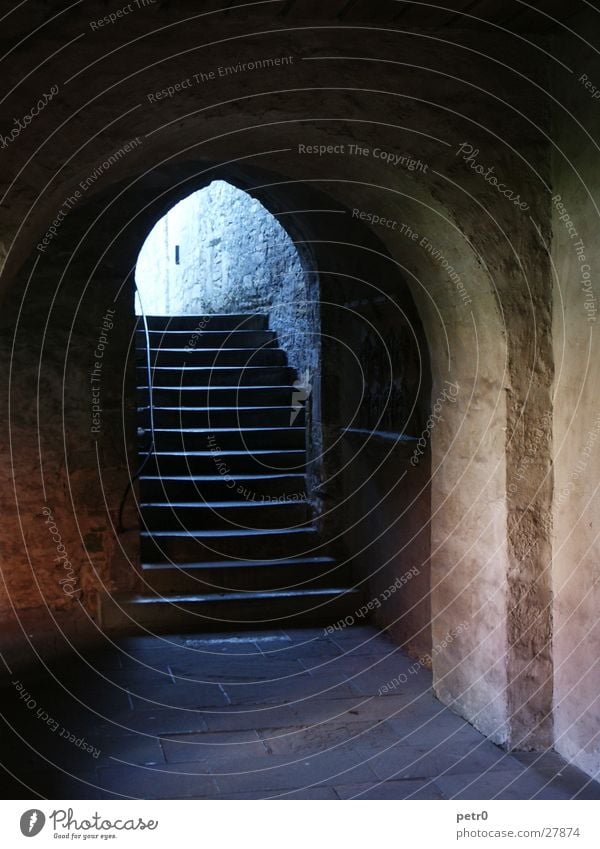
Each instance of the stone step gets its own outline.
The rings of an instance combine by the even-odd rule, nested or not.
[[[243,368],[236,366],[215,367],[211,366],[197,366],[187,365],[183,367],[155,367],[151,370],[152,386],[188,387],[193,386],[213,387],[264,386],[279,386],[292,385],[296,376],[295,370],[286,366],[250,366]],[[137,386],[144,386],[147,382],[148,371],[146,367],[137,365]]]
[[[340,586],[347,585],[347,568],[341,569],[332,557],[323,556],[270,561],[260,560],[238,561],[217,561],[189,564],[182,566],[162,563],[142,564],[142,581],[144,586],[162,594],[183,593],[203,593],[277,589],[286,590],[321,587],[334,584]]]
[[[230,348],[251,348],[255,349],[278,348],[275,331],[268,330],[206,330],[198,333],[188,330],[167,330],[158,329],[149,331],[150,349],[175,349],[186,350]],[[135,349],[145,349],[147,344],[145,331],[138,329],[135,335]]]
[[[281,348],[269,347],[260,349],[252,348],[193,348],[189,349],[175,348],[163,348],[151,348],[150,353],[150,361],[153,366],[181,367],[185,365],[192,366],[234,366],[238,367],[253,366],[287,366],[287,355]],[[146,367],[147,363],[146,345],[134,351],[137,364]]]
[[[239,406],[227,407],[162,407],[154,406],[154,422],[156,428],[243,428],[262,427],[271,428],[291,426],[305,427],[305,407],[294,408],[290,406],[256,407],[243,407]],[[150,425],[149,406],[138,407],[138,421],[140,426],[146,428]]]
[[[167,477],[142,475],[139,482],[140,501],[191,501],[195,500],[216,501],[233,501],[243,499],[257,501],[276,499],[291,501],[306,499],[304,474],[239,475],[235,479],[218,474],[195,476],[183,475]]]
[[[326,554],[325,545],[320,539],[315,526],[296,529],[243,530],[222,530],[158,531],[151,533],[141,530],[141,561],[146,562],[158,562],[167,560],[179,564],[226,559],[234,560],[296,558],[296,557],[319,556]]]
[[[197,530],[250,530],[289,529],[306,526],[312,521],[306,501],[282,502],[240,501],[232,502],[141,502],[140,507],[140,525],[153,533],[157,531],[192,529]]]
[[[286,450],[305,449],[306,437],[305,428],[299,427],[276,428],[226,429],[163,429],[154,427],[154,443],[157,451],[180,451],[191,452],[216,450],[225,451]]]
[[[198,315],[168,316],[148,315],[146,321],[148,328],[152,330],[164,330],[194,332],[201,336],[202,332],[221,330],[231,331],[236,330],[268,330],[268,318],[267,314],[245,313],[236,313],[234,314],[220,314]],[[141,315],[138,319],[138,328],[143,330],[144,324],[143,319]]]
[[[144,454],[151,442],[146,336],[137,324],[135,360],[137,369],[140,460],[148,458],[139,481],[142,567],[138,592],[103,598],[100,615],[103,627],[115,631],[150,630],[156,632],[255,627],[299,626],[336,621],[356,609],[360,595],[352,588],[349,565],[339,566],[316,527],[306,493],[306,414],[304,405],[293,406],[295,370],[290,368],[266,316],[148,317],[149,327],[155,454]]]
[[[204,407],[267,406],[292,406],[293,386],[228,386],[224,387],[212,386],[166,386],[154,385],[152,394],[154,406]],[[148,387],[144,385],[137,388],[137,397],[139,405],[147,405],[149,396]]]
[[[267,474],[275,472],[300,473],[305,472],[306,452],[302,450],[257,450],[251,453],[243,450],[237,451],[221,451],[184,452],[178,451],[153,453],[142,470],[142,474],[164,476],[185,475],[196,476],[220,474],[224,477],[228,475],[234,479],[236,475],[251,474]],[[140,462],[146,458],[147,454],[140,452]]]
[[[253,628],[287,628],[330,624],[337,621],[359,606],[360,595],[355,589],[334,586],[296,591],[257,591],[245,593],[176,594],[163,597],[150,594],[128,594],[104,595],[101,600],[99,613],[101,628],[112,633],[130,633],[136,630],[162,633],[203,632],[209,630],[233,630]]]

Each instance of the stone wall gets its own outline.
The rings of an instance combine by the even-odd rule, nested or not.
[[[599,333],[600,277],[600,247],[598,243],[600,181],[597,140],[600,136],[600,104],[591,87],[600,84],[600,63],[596,52],[567,35],[554,45],[556,55],[573,73],[555,66],[554,82],[557,100],[554,113],[556,140],[552,186],[546,197],[553,214],[554,318],[553,334],[556,369],[553,433],[555,449],[554,462],[555,487],[553,516],[554,534],[552,569],[554,589],[555,721],[555,745],[558,751],[594,776],[600,768],[600,725],[598,703],[600,688],[600,668],[596,660],[600,654],[600,542],[598,536],[598,482],[600,478],[600,342]],[[598,35],[597,15],[590,13],[575,20],[575,31],[586,32],[592,42]]]
[[[90,279],[90,265],[77,260],[72,264],[58,252],[31,267],[16,280],[12,298],[1,313],[0,351],[6,370],[8,403],[5,423],[8,439],[2,445],[3,509],[3,579],[2,607],[78,610],[94,620],[99,592],[133,587],[138,563],[137,518],[131,496],[123,512],[124,525],[135,532],[121,533],[117,527],[120,503],[137,462],[135,450],[135,396],[128,354],[134,328],[133,289],[108,271]],[[66,238],[78,236],[67,226]]]
[[[290,356],[290,363],[303,374],[314,370],[318,358],[310,349],[319,345],[318,327],[313,326],[317,314],[310,304],[313,295],[297,251],[285,230],[260,202],[241,190],[221,180],[216,180],[178,203],[152,228],[140,252],[136,269],[136,282],[145,314],[170,315],[221,313],[267,312],[271,315],[271,326],[280,333],[280,342]]]
[[[328,450],[323,483],[324,518],[329,529],[340,535],[342,555],[352,565],[355,581],[362,590],[372,618],[415,656],[431,651],[430,584],[430,441],[425,441],[417,459],[410,459],[428,418],[431,387],[429,355],[420,319],[403,275],[378,239],[347,223],[347,246],[338,252],[339,272],[324,281],[323,327],[326,337],[323,348],[323,398]]]
[[[374,622],[388,631],[395,641],[414,657],[421,658],[431,653],[432,645],[431,613],[430,536],[431,497],[430,486],[430,453],[425,451],[418,464],[414,463],[416,441],[398,440],[394,434],[379,433],[371,436],[358,432],[350,432],[345,435],[340,453],[343,464],[342,483],[346,497],[343,505],[346,529],[344,535],[346,554],[364,591],[364,601]]]

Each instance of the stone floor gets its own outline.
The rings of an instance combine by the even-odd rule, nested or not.
[[[326,635],[317,629],[189,636],[123,638],[109,650],[88,650],[81,654],[46,651],[42,658],[48,670],[40,676],[40,661],[28,666],[12,661],[11,673],[3,688],[2,775],[3,798],[25,798],[332,799],[600,799],[600,786],[552,752],[510,756],[433,698],[430,673],[401,652],[386,636],[367,626]]]

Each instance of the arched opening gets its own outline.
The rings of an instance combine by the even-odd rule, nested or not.
[[[407,213],[419,232],[427,232],[447,261],[479,290],[478,306],[485,302],[486,333],[478,362],[473,355],[472,317],[449,285],[446,270],[417,244],[368,227],[354,214],[352,195],[335,186],[335,197],[302,183],[249,169],[220,168],[217,175],[248,192],[283,221],[301,256],[313,259],[308,281],[320,284],[315,302],[322,341],[318,393],[321,403],[310,411],[318,438],[308,440],[321,464],[307,462],[315,522],[338,562],[351,570],[352,582],[364,595],[343,620],[357,623],[368,617],[419,658],[426,655],[464,621],[464,607],[473,610],[470,629],[454,638],[443,653],[432,651],[435,690],[499,740],[507,739],[501,702],[506,688],[503,670],[496,662],[505,607],[502,523],[503,470],[487,443],[474,441],[489,432],[495,447],[505,411],[496,398],[473,408],[470,398],[493,385],[501,390],[503,354],[493,343],[494,294],[474,252],[464,254],[455,229],[442,213],[415,200]],[[131,595],[143,596],[146,611],[152,589],[143,573],[137,508],[130,500],[124,523],[130,531],[115,537],[112,520],[125,485],[138,466],[135,427],[135,317],[133,275],[140,249],[153,226],[176,203],[207,184],[205,163],[178,164],[177,169],[160,169],[81,207],[78,216],[67,220],[31,280],[21,278],[28,298],[36,299],[35,315],[48,314],[54,336],[63,340],[68,386],[81,387],[89,382],[89,339],[94,337],[108,305],[115,310],[102,372],[120,379],[102,381],[102,425],[95,441],[81,439],[89,425],[77,394],[65,404],[65,446],[73,503],[61,520],[79,522],[85,543],[80,582],[85,609],[99,610],[104,629],[153,631],[130,605]],[[490,539],[467,539],[453,532],[456,522],[469,521],[472,489],[491,493],[479,507],[492,522],[494,558],[488,558]],[[162,585],[159,602],[173,619],[162,620],[166,631],[181,630],[182,603],[175,588]],[[461,387],[460,399],[447,398],[441,423],[427,429],[431,400],[442,398],[446,380]],[[478,673],[475,687],[464,687],[462,656],[469,656]],[[391,191],[379,208],[393,222],[397,195]],[[240,614],[228,617],[219,612],[217,618],[229,631],[243,627]],[[413,466],[413,440],[425,432],[423,454]],[[47,301],[55,280],[62,280],[57,303]],[[207,630],[211,623],[194,615],[194,630]],[[494,587],[495,618],[488,615],[490,587]],[[433,580],[430,571],[430,535],[434,535]],[[64,264],[67,250],[75,243],[79,251]],[[433,517],[431,507],[432,457],[435,489]],[[340,619],[328,614],[326,627],[339,626]],[[268,602],[261,622],[268,622],[273,608]],[[105,602],[115,606],[116,616],[109,614]],[[480,460],[472,464],[474,442]],[[460,434],[467,420],[470,433]]]
[[[320,466],[321,422],[310,414],[313,408],[312,386],[319,383],[320,351],[318,277],[305,268],[288,233],[258,200],[224,180],[217,180],[179,201],[154,225],[143,244],[135,267],[136,311],[141,318],[136,336],[139,441],[141,462],[137,476],[141,533],[141,579],[145,595],[126,601],[117,613],[112,603],[104,609],[104,623],[113,627],[124,618],[151,629],[213,627],[225,620],[243,628],[300,615],[322,617],[325,603],[340,604],[353,592],[348,568],[339,568],[319,532],[312,490]],[[312,474],[307,474],[307,458],[311,457]]]
[[[223,592],[241,587],[248,592],[234,624],[253,624],[245,615],[253,584],[247,575],[236,576],[235,588],[224,579],[223,561],[286,562],[285,583],[258,587],[262,591],[280,590],[287,595],[311,593],[313,615],[329,624],[363,609],[359,599],[383,592],[401,574],[415,579],[380,621],[416,651],[430,647],[428,446],[419,470],[409,469],[413,444],[426,419],[430,379],[424,334],[404,281],[382,244],[360,224],[339,223],[333,214],[318,223],[316,238],[291,237],[276,219],[279,204],[293,207],[293,189],[273,198],[267,188],[265,204],[225,180],[216,180],[178,201],[150,228],[136,261],[137,313],[148,316],[154,404],[143,404],[141,424],[146,442],[138,493],[142,526],[141,563],[143,587],[152,593],[198,589],[198,568],[191,583],[180,578],[188,562],[211,562],[211,571],[199,588]],[[383,520],[383,540],[375,539],[377,555],[373,569],[371,541],[359,530],[363,517],[377,514]],[[140,613],[129,610],[104,617],[111,626],[137,621]],[[332,203],[311,189],[300,208],[331,207]],[[138,388],[146,393],[144,345],[138,348]],[[336,608],[325,614],[326,591],[339,602]],[[291,233],[299,218],[282,214]],[[399,480],[407,500],[399,510]],[[204,546],[188,552],[191,537]],[[208,516],[212,525],[199,527],[198,518]],[[270,519],[257,508],[268,501]],[[161,623],[151,618],[145,624],[155,630]],[[260,398],[251,384],[262,381]],[[185,351],[177,350],[187,329]],[[174,617],[178,606],[166,601]],[[321,278],[328,291],[322,297]]]
[[[401,488],[406,507],[398,508],[399,488],[391,486],[411,458],[408,437],[416,435],[427,414],[430,381],[427,348],[420,321],[401,270],[379,238],[328,195],[305,183],[281,179],[256,169],[190,164],[160,168],[81,206],[78,215],[66,221],[34,280],[64,278],[61,290],[76,330],[67,331],[68,349],[81,337],[84,350],[109,306],[116,311],[103,362],[102,415],[88,449],[80,437],[80,404],[68,430],[68,450],[81,468],[82,494],[97,466],[96,443],[102,463],[111,465],[110,486],[104,472],[97,503],[106,503],[112,519],[102,532],[104,509],[85,520],[107,560],[90,567],[85,598],[93,610],[107,598],[122,612],[124,605],[119,593],[147,591],[139,540],[139,514],[133,499],[128,499],[124,517],[125,532],[115,537],[112,523],[127,484],[139,466],[136,420],[136,345],[133,275],[141,248],[158,221],[180,202],[218,178],[243,191],[283,224],[302,261],[304,286],[282,308],[301,310],[319,344],[303,347],[307,337],[296,320],[273,325],[297,372],[303,373],[302,351],[318,358],[311,372],[311,399],[303,399],[307,446],[305,491],[312,520],[328,552],[313,543],[298,550],[301,556],[332,557],[348,571],[347,583],[369,598],[377,589],[377,579],[390,584],[418,562],[420,575],[376,615],[382,627],[394,627],[397,639],[407,645],[418,634],[416,649],[427,650],[430,642],[429,589],[429,448],[416,473]],[[354,541],[360,515],[377,515],[384,532]],[[66,243],[80,245],[64,270],[60,271]],[[362,469],[359,463],[373,451],[378,455],[373,476],[372,457]],[[120,624],[132,628],[137,620],[128,611]],[[328,565],[315,576],[322,582],[331,572]],[[69,370],[82,365],[67,352]],[[274,553],[262,549],[261,558],[272,559]],[[178,615],[178,605],[165,601],[168,608]],[[283,585],[303,583],[303,575]],[[394,341],[395,332],[405,340],[401,345]],[[330,613],[325,621],[334,623],[338,618]],[[392,480],[380,478],[384,468]],[[374,569],[372,543],[377,551]],[[350,448],[358,440],[367,444]],[[386,533],[391,522],[395,532]]]
[[[209,331],[203,319],[213,315],[230,315],[232,336],[216,337],[215,345],[222,341],[229,347],[237,342],[236,330],[258,330],[254,316],[263,316],[263,324],[276,334],[264,344],[269,347],[276,342],[281,351],[278,359],[269,356],[269,350],[246,350],[247,375],[239,374],[240,381],[249,375],[248,370],[276,361],[294,368],[293,381],[297,396],[306,402],[318,381],[316,373],[320,362],[319,301],[319,280],[307,253],[301,256],[291,237],[275,216],[256,198],[225,180],[218,179],[178,201],[152,227],[140,249],[135,268],[135,306],[137,315],[180,317],[197,316],[197,322],[191,321],[187,349],[201,345],[202,330]],[[253,343],[252,337],[240,335],[240,347]],[[314,429],[310,434],[318,444],[321,437]],[[295,421],[299,412],[298,406],[290,417]],[[310,445],[314,463],[320,462]],[[217,375],[212,373],[210,382],[215,383]],[[319,406],[316,396],[310,403]],[[231,352],[228,363],[236,359]],[[310,409],[302,412],[310,417]]]
[[[302,262],[288,234],[273,215],[256,199],[223,180],[216,180],[176,203],[154,226],[143,244],[136,264],[135,277],[137,292],[147,314],[171,315],[248,312],[285,306],[290,310],[296,302],[300,308],[307,299]],[[301,321],[301,314],[293,314],[289,320]],[[140,314],[140,304],[136,302],[136,312]]]

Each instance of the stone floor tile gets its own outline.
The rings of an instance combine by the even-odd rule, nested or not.
[[[222,709],[215,709],[202,715],[209,731],[218,732],[251,730],[265,726],[285,727],[298,723],[298,713],[292,705],[282,704],[263,705],[254,703],[243,705],[236,705]]]
[[[186,683],[187,681],[228,683],[273,681],[291,680],[295,677],[306,677],[306,672],[298,661],[293,660],[285,662],[264,657],[256,657],[250,662],[246,659],[228,656],[221,656],[217,658],[195,658],[174,662],[170,666],[170,670],[177,683]]]
[[[300,756],[333,750],[347,750],[358,751],[361,742],[366,746],[368,741],[373,748],[392,745],[395,741],[395,735],[392,729],[387,728],[384,722],[373,725],[368,723],[352,722],[342,719],[306,727],[302,726],[278,728],[260,728],[259,733],[268,751],[278,755]]]
[[[384,684],[391,678],[402,673],[409,675],[409,670],[416,661],[401,653],[396,651],[391,654],[379,652],[375,655],[370,654],[358,655],[339,654],[331,656],[305,655],[299,659],[303,667],[314,674],[327,674],[331,673],[341,678],[345,676],[349,677],[372,671],[379,676]]]
[[[214,794],[218,791],[214,780],[199,764],[188,763],[173,765],[163,765],[159,767],[134,767],[118,765],[98,768],[98,784],[103,789],[129,798],[144,799],[155,799],[188,798]]]
[[[186,636],[168,634],[170,635],[139,635],[121,638],[115,641],[117,646],[123,650],[129,653],[141,652],[146,651],[152,653],[166,649],[177,649],[184,645]]]
[[[414,746],[396,745],[384,750],[374,751],[364,744],[357,746],[379,779],[387,780],[416,778],[436,778],[441,775],[458,773],[463,774],[480,774],[487,769],[502,770],[511,770],[516,774],[523,771],[523,767],[504,752],[482,738],[481,744],[475,746],[443,745],[433,749],[425,746]]]
[[[181,650],[166,650],[158,649],[155,651],[145,651],[129,653],[122,652],[120,656],[121,670],[146,673],[163,673],[168,672],[168,668],[170,663],[174,662],[185,655]]]
[[[224,684],[223,689],[232,704],[236,705],[250,703],[292,703],[304,705],[314,700],[339,698],[352,696],[355,691],[347,684],[334,682],[327,676],[310,676],[305,672],[302,676],[271,682],[263,682],[256,684]]]
[[[475,728],[447,709],[434,699],[428,700],[420,699],[404,711],[388,720],[387,724],[395,733],[399,743],[406,745],[417,745],[428,746],[433,748],[442,744],[472,746],[476,745],[482,741],[482,735]]]
[[[233,768],[238,764],[243,764],[247,758],[254,758],[267,757],[268,751],[256,731],[247,730],[239,732],[186,734],[169,735],[161,738],[160,742],[165,759],[169,763],[203,762],[210,763],[211,769],[228,770]]]
[[[270,660],[289,661],[294,659],[303,660],[309,663],[313,663],[336,657],[340,657],[343,653],[342,649],[330,640],[322,638],[308,639],[303,642],[295,642],[283,643],[277,646],[261,646],[262,653]]]
[[[178,708],[164,709],[156,708],[129,710],[125,712],[117,712],[95,723],[90,729],[100,741],[104,737],[114,737],[125,736],[138,733],[145,733],[155,737],[170,733],[176,733],[182,731],[206,731],[207,727],[202,710],[180,707]]]
[[[340,800],[333,787],[323,786],[319,786],[296,791],[297,790],[283,790],[273,793],[266,791],[234,792],[221,797],[228,800],[268,800],[272,801],[281,800],[308,800],[329,801]]]
[[[217,633],[209,635],[188,635],[182,642],[182,648],[187,650],[186,656],[194,655],[207,658],[216,657],[226,655],[243,659],[250,656],[260,654],[271,649],[275,649],[292,644],[289,638],[281,629],[271,631],[257,631],[233,633]]]
[[[286,636],[287,640],[291,642],[303,645],[313,640],[321,639],[325,629],[320,627],[306,628],[298,627],[300,628],[286,628],[282,629],[282,633]]]
[[[360,626],[358,627],[346,628],[332,632],[329,637],[335,644],[339,646],[346,652],[351,650],[356,654],[378,654],[398,650],[398,646],[382,631],[372,626]]]
[[[101,737],[91,738],[90,741],[100,753],[96,759],[98,766],[105,765],[113,765],[117,762],[122,762],[128,764],[151,765],[160,764],[165,762],[163,751],[158,737],[145,734],[131,734],[111,737]]]
[[[414,711],[414,706],[403,697],[389,697],[385,699],[378,699],[353,696],[352,698],[308,699],[300,703],[267,705],[258,703],[249,703],[242,705],[234,705],[229,708],[219,709],[203,714],[209,729],[215,731],[239,730],[260,728],[303,727],[338,721],[358,722],[373,725],[391,716],[396,719],[407,717],[409,709]]]
[[[425,780],[400,780],[396,781],[389,781],[373,784],[353,784],[339,785],[335,787],[336,792],[341,799],[390,800],[403,800],[407,799],[424,800],[430,800],[443,799],[443,795],[439,789],[433,782]]]
[[[512,770],[494,770],[483,774],[455,774],[440,776],[434,780],[446,799],[501,799],[512,800],[535,799],[566,800],[575,797],[567,786],[556,784],[549,778],[534,774],[529,770],[519,772]],[[592,798],[600,799],[600,794],[596,785],[596,795]]]
[[[144,692],[132,687],[131,692],[132,709],[137,710],[161,709],[182,707],[195,708],[206,708],[212,706],[227,706],[230,701],[219,684],[203,684],[187,682],[170,684],[166,683],[160,687],[150,688]]]
[[[326,756],[318,755],[297,759],[287,757],[269,756],[256,759],[249,759],[239,766],[238,771],[225,774],[212,773],[221,791],[225,794],[236,792],[259,791],[296,790],[300,792],[318,785],[328,785],[333,786],[344,783],[361,783],[372,782],[376,779],[368,765],[363,763],[351,753],[331,753]]]
[[[553,779],[552,784],[553,788],[561,787],[568,791],[569,796],[585,799],[598,799],[598,785],[585,773],[573,765],[567,764],[559,754],[552,750],[541,752],[511,752],[512,756],[530,770],[540,776]]]
[[[173,685],[173,679],[170,673],[168,664],[163,668],[158,669],[146,666],[138,666],[134,668],[114,670],[105,672],[105,678],[104,685],[108,687],[112,685],[115,689],[119,688],[130,691],[140,689],[147,691],[153,688],[159,688]]]

